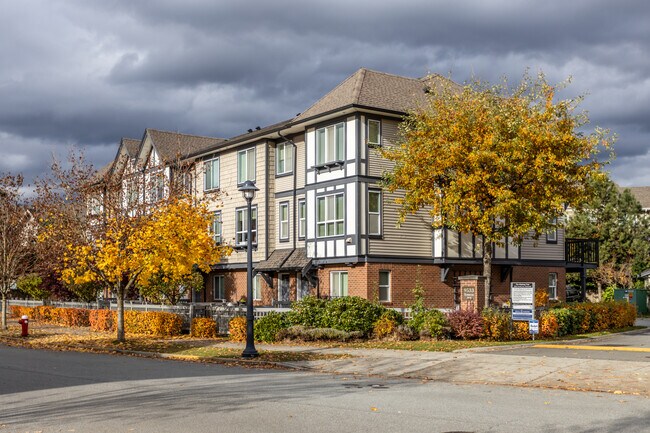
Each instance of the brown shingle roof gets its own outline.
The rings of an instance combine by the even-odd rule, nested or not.
[[[284,263],[282,266],[282,270],[303,271],[311,264],[311,259],[307,257],[306,250],[305,248],[296,248]]]
[[[437,75],[424,78],[411,78],[384,73],[361,68],[345,80],[301,114],[294,118],[294,122],[303,120],[349,106],[354,105],[369,107],[403,113],[416,108],[426,102],[426,89],[431,85],[446,79]]]
[[[279,270],[287,259],[291,254],[293,250],[291,249],[281,249],[279,250],[275,249],[268,258],[268,259],[259,263],[254,269],[259,272],[264,272],[275,271]]]
[[[141,140],[129,138],[122,138],[121,143],[126,151],[130,159],[131,158],[135,158],[137,155],[141,142]]]
[[[167,162],[173,161],[174,159],[186,157],[201,150],[222,142],[226,140],[219,138],[198,136],[173,132],[163,131],[152,129],[147,129],[146,132],[150,137],[158,153],[163,160]]]
[[[640,187],[620,187],[621,192],[626,189],[629,189],[633,196],[639,201],[641,205],[644,210],[650,209],[650,186],[644,186]]]

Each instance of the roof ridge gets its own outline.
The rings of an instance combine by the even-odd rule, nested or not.
[[[341,87],[346,83],[355,77],[364,70],[364,75],[366,68],[360,68],[332,89],[326,93],[320,98],[300,113],[293,118],[292,120],[297,118],[304,113],[308,112],[310,109],[326,98],[331,94]],[[356,90],[356,85],[355,88]]]
[[[225,140],[225,138],[200,135],[184,133],[177,132],[171,131],[163,130],[152,128],[146,128],[146,131],[151,131],[169,134],[179,135],[191,137],[201,138],[214,139],[221,140]]]
[[[367,71],[365,68],[360,68],[359,71],[359,75],[355,84],[353,91],[353,101],[358,104],[360,99],[361,92],[364,85],[366,75]],[[357,75],[356,73],[353,75]]]
[[[396,74],[380,71],[370,69],[366,68],[361,68],[363,69],[367,72],[386,76],[399,78],[404,79],[412,80],[416,81],[421,80],[421,78],[417,78]]]

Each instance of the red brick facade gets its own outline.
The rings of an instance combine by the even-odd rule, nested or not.
[[[390,271],[390,300],[382,303],[391,307],[407,307],[414,302],[413,290],[418,282],[422,285],[426,305],[438,308],[453,308],[460,299],[458,276],[467,275],[481,275],[482,267],[478,265],[462,266],[456,265],[450,269],[444,282],[440,278],[441,269],[439,265],[427,264],[389,263],[362,263],[351,266],[341,265],[323,266],[316,271],[318,278],[318,287],[309,286],[309,294],[322,297],[330,297],[330,272],[335,271],[344,271],[348,273],[348,296],[357,296],[372,300],[379,300],[379,271]],[[559,300],[565,298],[565,269],[561,267],[527,266],[513,266],[511,273],[505,273],[505,280],[501,279],[501,266],[493,266],[492,275],[492,303],[499,305],[508,301],[510,294],[510,285],[511,281],[535,282],[537,288],[548,288],[549,272],[557,273],[557,292]],[[246,296],[246,270],[211,273],[207,279],[203,300],[209,302],[214,301],[214,275],[224,274],[226,300],[234,302]],[[262,300],[253,302],[259,306],[275,305],[278,298],[278,274],[273,275],[273,287],[268,286],[265,281],[261,279]],[[296,301],[299,275],[291,272],[290,277],[289,300]]]

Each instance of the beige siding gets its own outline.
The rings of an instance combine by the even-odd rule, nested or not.
[[[305,152],[306,148],[305,139],[305,134],[294,137],[294,141],[297,146],[296,156],[297,160],[297,174],[296,172],[297,180],[297,188],[303,188],[305,184],[306,162],[305,157],[306,159]]]
[[[527,236],[524,240],[521,246],[521,259],[526,260],[564,260],[564,255],[565,235],[563,229],[558,229],[557,239],[557,243],[546,243],[546,237],[543,233],[538,240],[534,240],[531,236]]]
[[[380,177],[387,170],[391,170],[394,165],[395,164],[381,157],[377,149],[369,149],[368,158],[368,175]],[[390,119],[381,119],[381,138],[382,146],[391,146],[396,143],[398,131],[398,121]]]
[[[369,244],[369,255],[376,255],[400,256],[417,257],[432,257],[432,237],[431,218],[427,211],[422,210],[413,215],[408,215],[405,222],[398,228],[397,225],[399,210],[399,206],[395,203],[395,199],[399,195],[384,192],[382,195],[383,205],[383,239],[370,239]]]

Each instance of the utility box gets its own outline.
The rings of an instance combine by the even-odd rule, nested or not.
[[[635,305],[639,314],[648,314],[648,291],[639,289],[614,289],[614,300],[619,301],[624,301]]]

